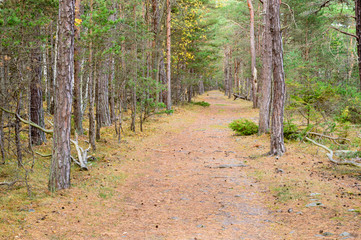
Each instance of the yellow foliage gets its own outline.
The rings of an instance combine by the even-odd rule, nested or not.
[[[82,19],[76,18],[75,19],[75,26],[80,26],[82,22]]]

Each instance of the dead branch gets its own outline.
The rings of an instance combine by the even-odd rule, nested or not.
[[[76,139],[74,140],[70,139],[70,140],[74,145],[76,149],[78,157],[78,161],[75,161],[75,159],[72,160],[79,165],[83,170],[88,170],[87,161],[89,157],[87,155],[88,152],[91,148],[90,143],[88,148],[84,150],[83,148],[79,146],[78,141],[78,136],[76,132]]]
[[[234,98],[234,100],[239,99],[237,98],[249,101],[250,100],[246,97],[248,96],[244,96],[237,94],[233,94]]]
[[[333,0],[327,0],[319,6],[318,10],[317,10],[312,14],[316,14],[322,10],[323,8],[328,6],[328,4]]]
[[[345,160],[339,161],[334,159],[333,156],[341,153],[346,153],[355,152],[353,151],[345,150],[333,151],[329,148],[319,143],[318,143],[311,139],[307,137],[305,137],[305,139],[322,148],[329,152],[330,153],[326,153],[327,156],[332,163],[339,165],[348,165],[352,166],[359,167],[361,168],[361,164],[351,160]]]
[[[331,139],[332,140],[336,140],[334,141],[338,140],[342,140],[351,142],[351,140],[346,138],[334,137],[318,133],[314,132],[310,132],[306,133],[309,134],[322,137],[325,138]]]
[[[77,153],[79,161],[77,161],[73,158],[72,157],[73,161],[81,167],[81,169],[88,170],[87,163],[87,159],[90,158],[86,155],[90,149],[90,146],[89,148],[85,150],[81,147],[79,146],[78,141],[78,136],[76,133],[76,139],[75,141],[71,139],[70,138],[71,143],[73,143],[77,151]],[[15,115],[17,119],[24,123],[39,129],[44,132],[49,134],[53,134],[53,129],[46,129],[29,120],[29,121],[24,119],[19,116],[19,114],[15,113],[1,107],[0,108],[1,110],[10,114],[11,114]],[[50,157],[53,155],[44,155],[37,152],[35,153],[43,157]],[[49,124],[53,125],[51,122]]]
[[[53,134],[53,130],[51,129],[49,130],[42,127],[31,121],[26,120],[20,117],[20,115],[14,112],[12,112],[8,110],[1,107],[0,108],[1,110],[10,114],[11,114],[15,115],[17,119],[24,123],[36,128],[37,128],[44,132],[49,134]]]
[[[295,19],[294,12],[290,6],[290,5],[287,4],[283,2],[281,2],[281,4],[286,6],[288,9],[292,17],[296,28],[298,28],[297,24]]]
[[[330,28],[335,30],[346,35],[353,37],[357,39],[358,39],[358,36],[354,34],[350,33],[347,32],[339,29],[335,27],[330,27]]]
[[[44,154],[37,152],[33,152],[36,154],[40,156],[45,158],[50,157],[52,157],[52,154],[48,154],[44,155]]]
[[[10,182],[0,182],[0,186],[5,185],[9,187],[13,186],[15,183],[19,182],[17,179],[16,181]]]

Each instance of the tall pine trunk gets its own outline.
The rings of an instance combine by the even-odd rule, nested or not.
[[[170,0],[167,0],[167,19],[166,23],[167,31],[167,40],[166,38],[167,44],[167,110],[170,111],[172,107],[171,94],[171,7]]]
[[[53,151],[49,182],[49,189],[53,191],[70,187],[70,141],[71,121],[72,99],[72,83],[74,71],[74,24],[75,4],[74,0],[64,0],[59,2],[59,17],[58,22],[59,28],[58,33],[59,37],[58,50],[57,73],[55,100],[54,127],[53,142]]]
[[[283,61],[283,48],[281,31],[280,16],[280,0],[270,0],[270,20],[272,39],[272,58],[273,72],[274,86],[273,107],[272,120],[271,143],[271,149],[270,154],[280,156],[284,154],[286,150],[285,148],[284,141],[283,123],[284,117],[285,90],[285,83]]]
[[[263,66],[262,73],[262,78],[260,84],[261,90],[260,101],[259,122],[259,134],[263,134],[269,132],[270,124],[270,114],[271,98],[272,76],[272,38],[270,30],[269,5],[269,0],[263,0],[263,16],[264,30],[263,34],[262,57]]]
[[[257,79],[256,60],[256,54],[255,41],[254,22],[254,11],[253,7],[252,0],[247,0],[248,5],[250,14],[250,38],[251,58],[251,62],[252,82],[252,94],[253,108],[257,108]]]
[[[82,135],[83,133],[83,129],[82,122],[83,116],[81,102],[82,104],[81,83],[81,76],[80,78],[81,71],[80,48],[80,42],[79,44],[80,38],[80,27],[77,23],[75,26],[75,36],[74,59],[74,103],[73,101],[74,116],[75,130],[76,130],[78,134]],[[81,0],[76,0],[75,5],[75,19],[80,19],[80,4]]]
[[[36,49],[32,56],[32,69],[30,86],[30,120],[35,123],[42,127],[46,126],[44,122],[43,101],[42,86],[41,81],[42,77],[41,56],[40,49]],[[45,140],[45,133],[39,129],[34,127],[30,126],[30,134],[31,144],[37,145],[41,145]]]
[[[359,87],[359,91],[361,91],[361,0],[355,0],[355,7],[356,23],[356,27],[357,45],[358,62],[359,74],[360,82]]]

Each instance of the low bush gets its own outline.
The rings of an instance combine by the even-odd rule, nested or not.
[[[211,105],[207,102],[203,101],[199,102],[192,102],[193,105],[198,105],[204,107],[208,107]]]
[[[229,126],[232,130],[236,132],[237,135],[245,136],[252,135],[258,133],[258,126],[253,122],[246,119],[238,119],[240,120],[236,120],[229,124]]]
[[[291,121],[286,121],[284,124],[284,138],[290,140],[297,140],[299,138],[300,134],[299,130],[298,129],[297,125],[296,125]]]

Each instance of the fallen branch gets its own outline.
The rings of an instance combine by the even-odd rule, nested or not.
[[[233,94],[234,98],[235,101],[238,97],[240,99],[247,100],[248,102],[249,98],[248,100],[247,96],[242,96],[238,94]]]
[[[307,137],[305,137],[305,139],[322,148],[329,152],[330,153],[326,153],[327,156],[331,162],[336,164],[339,165],[348,165],[352,166],[359,167],[361,168],[361,164],[351,160],[344,160],[340,161],[336,160],[333,158],[334,154],[337,155],[337,154],[354,152],[355,151],[343,150],[333,151],[329,148],[319,143],[318,143],[311,139]]]
[[[47,154],[45,155],[41,153],[37,152],[34,153],[38,155],[39,155],[39,156],[47,158],[48,157],[52,157],[52,154]]]
[[[333,140],[342,140],[351,142],[351,140],[346,138],[334,137],[318,133],[314,132],[308,132],[308,134],[309,134],[322,137],[327,138]]]
[[[70,138],[71,143],[73,143],[76,148],[79,161],[77,161],[72,157],[71,157],[75,163],[79,165],[83,170],[88,170],[87,164],[87,160],[89,157],[87,156],[87,152],[89,151],[91,147],[85,150],[79,146],[78,141],[78,136],[76,133],[76,139],[75,141],[71,139]],[[39,129],[44,132],[49,134],[53,134],[53,129],[46,129],[29,120],[29,121],[24,119],[19,116],[19,114],[15,113],[1,107],[0,108],[1,110],[10,114],[11,114],[15,115],[17,119],[24,123]],[[49,157],[53,156],[51,154],[47,155],[44,155],[40,153],[36,152],[35,153],[40,156],[45,157]],[[53,124],[49,121],[52,126]]]
[[[70,140],[74,145],[76,149],[78,157],[78,161],[75,161],[74,157],[73,160],[73,161],[79,165],[83,170],[88,170],[87,161],[89,157],[87,155],[88,152],[91,148],[90,143],[88,148],[84,150],[83,148],[79,146],[78,141],[78,136],[76,133],[76,139],[75,141],[71,139]]]
[[[15,183],[20,182],[16,180],[17,181],[9,182],[0,182],[0,186],[5,185],[7,185],[9,187],[13,186]]]

